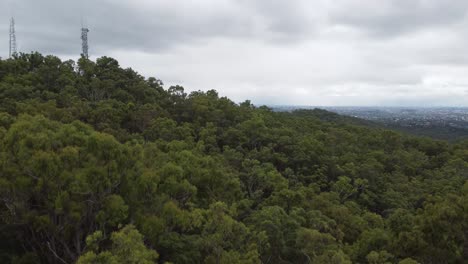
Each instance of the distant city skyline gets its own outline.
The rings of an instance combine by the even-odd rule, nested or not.
[[[285,1],[249,0],[200,0],[196,1],[140,0],[91,1],[29,0],[1,0],[0,17],[4,18],[0,26],[0,57],[8,58],[9,17],[15,17],[18,52],[38,51],[44,54],[53,54],[65,59],[77,59],[81,51],[81,22],[83,17],[89,30],[89,51],[91,60],[103,56],[115,57],[124,67],[130,67],[147,77],[153,76],[162,80],[166,87],[178,84],[184,86],[187,91],[216,89],[220,94],[238,102],[249,100],[258,105],[373,106],[434,107],[468,106],[468,11],[468,1],[404,0],[320,0],[316,1],[298,0]]]

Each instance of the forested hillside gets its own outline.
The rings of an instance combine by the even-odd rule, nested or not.
[[[158,79],[143,77],[131,69],[122,69],[116,60],[106,57],[92,61],[82,58],[77,63],[33,52],[0,62],[0,263],[221,263],[226,264],[247,263],[372,263],[468,263],[468,140],[456,144],[408,136],[386,130],[320,119],[316,111],[274,112],[265,107],[255,107],[248,101],[237,104],[213,91],[185,93],[182,87],[174,86],[165,90]]]

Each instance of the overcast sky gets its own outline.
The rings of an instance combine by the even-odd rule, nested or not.
[[[188,91],[215,89],[237,102],[248,99],[257,104],[404,106],[468,106],[468,0],[206,0],[0,0],[0,16],[3,21],[0,25],[0,56],[4,58],[8,55],[8,37],[9,17],[15,16],[18,47],[21,52],[37,51],[77,60],[81,47],[80,37],[81,17],[89,28],[90,57],[109,56],[116,58],[123,67],[130,67],[147,77],[154,76],[164,81],[166,87],[175,84],[183,85]]]

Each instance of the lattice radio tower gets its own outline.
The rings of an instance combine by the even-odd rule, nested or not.
[[[83,56],[88,59],[89,58],[88,49],[88,35],[89,29],[86,27],[82,25],[81,31],[82,49],[82,56]]]
[[[15,22],[13,16],[10,21],[9,41],[9,56],[10,58],[15,55],[16,55],[17,51],[16,39],[15,28]]]

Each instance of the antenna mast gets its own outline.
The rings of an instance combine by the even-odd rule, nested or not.
[[[82,49],[82,56],[83,56],[88,59],[89,58],[88,51],[88,35],[89,29],[85,27],[82,25],[81,31]]]
[[[10,21],[10,31],[9,38],[10,36],[9,43],[9,56],[10,58],[15,55],[16,55],[17,51],[16,41],[15,26],[15,22],[13,16]]]

